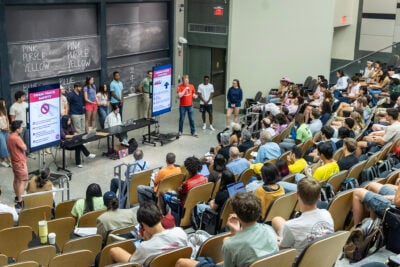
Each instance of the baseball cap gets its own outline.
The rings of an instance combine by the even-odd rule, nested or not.
[[[279,81],[285,81],[289,83],[293,83],[292,82],[288,77],[284,77]]]
[[[109,202],[115,198],[116,198],[116,194],[114,192],[110,191],[109,191],[105,193],[104,193],[103,197],[103,201],[105,206],[108,206]]]

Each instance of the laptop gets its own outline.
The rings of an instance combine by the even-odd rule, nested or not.
[[[134,124],[134,119],[130,119],[126,120],[123,124],[122,122],[121,126],[128,126]]]
[[[96,134],[96,129],[94,128],[95,129],[90,129],[88,133],[82,136],[82,140],[86,140],[91,138],[95,136]]]
[[[243,182],[242,181],[238,181],[240,182],[230,184],[228,185],[227,186],[228,193],[230,198],[232,198],[236,193],[241,192],[246,192],[246,188]]]
[[[200,174],[202,174],[204,176],[208,177],[210,175],[209,168],[207,165],[208,164],[203,163],[205,164],[202,164],[202,169],[200,170]]]

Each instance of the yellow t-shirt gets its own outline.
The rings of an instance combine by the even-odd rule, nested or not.
[[[305,159],[302,158],[297,160],[292,164],[288,165],[289,172],[292,173],[301,173],[307,165],[307,163]]]
[[[284,188],[281,186],[277,185],[279,187],[277,190],[271,191],[267,191],[263,189],[263,186],[258,187],[254,192],[255,196],[260,199],[261,205],[261,217],[264,218],[267,211],[267,210],[273,201],[275,199],[280,196],[285,194]]]
[[[318,181],[324,181],[328,180],[331,176],[339,172],[339,167],[336,161],[335,161],[323,165],[317,168],[314,173],[312,177]]]

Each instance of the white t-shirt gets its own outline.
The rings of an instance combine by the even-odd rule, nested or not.
[[[106,117],[104,124],[104,128],[107,128],[115,126],[120,125],[122,124],[121,117],[119,113],[115,114],[114,112],[110,112]]]
[[[205,83],[201,83],[198,87],[198,92],[201,93],[202,97],[204,100],[208,100],[212,92],[213,94],[214,92],[214,88],[212,84],[210,83],[209,83],[206,85],[203,84]],[[209,100],[208,104],[212,104],[212,99]],[[204,104],[204,102],[200,100],[200,104]]]
[[[8,206],[4,204],[0,204],[0,212],[3,213],[11,213],[13,215],[13,219],[15,223],[19,221],[18,220],[19,217],[15,209],[15,208]]]
[[[350,91],[349,96],[354,96],[358,94],[359,94],[359,90],[361,85],[362,84],[358,83],[357,84],[351,87]]]
[[[187,234],[179,226],[174,228],[165,230],[163,232],[153,235],[151,239],[146,241],[143,241],[130,258],[129,262],[136,262],[142,265],[145,260],[149,257],[155,255],[174,249],[182,247],[187,246]]]
[[[18,103],[19,102],[14,102],[10,108],[9,116],[10,115],[11,115],[15,116],[15,120],[20,120],[24,123],[22,123],[22,127],[26,127],[26,114],[28,106],[28,103],[24,102]]]
[[[333,220],[331,214],[327,210],[321,209],[316,209],[311,211],[305,212],[299,217],[286,222],[283,228],[282,234],[282,238],[280,246],[284,248],[296,248],[298,256],[308,244],[317,238],[334,232],[334,225]]]

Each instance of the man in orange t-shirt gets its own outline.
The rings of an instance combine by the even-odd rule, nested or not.
[[[183,129],[183,124],[185,119],[186,111],[188,114],[190,128],[192,136],[198,137],[195,128],[193,117],[193,98],[197,98],[197,94],[195,93],[195,89],[193,85],[189,83],[189,76],[187,75],[183,75],[183,83],[178,86],[177,91],[178,96],[180,99],[180,105],[179,110],[180,114],[179,123],[179,135],[182,135]]]
[[[170,152],[166,156],[166,160],[167,166],[159,170],[154,180],[154,188],[150,186],[140,185],[137,187],[139,204],[141,205],[145,202],[150,201],[155,201],[158,190],[158,187],[161,181],[162,180],[167,177],[173,175],[182,173],[181,172],[181,168],[174,165],[176,157],[176,155],[175,154]]]

